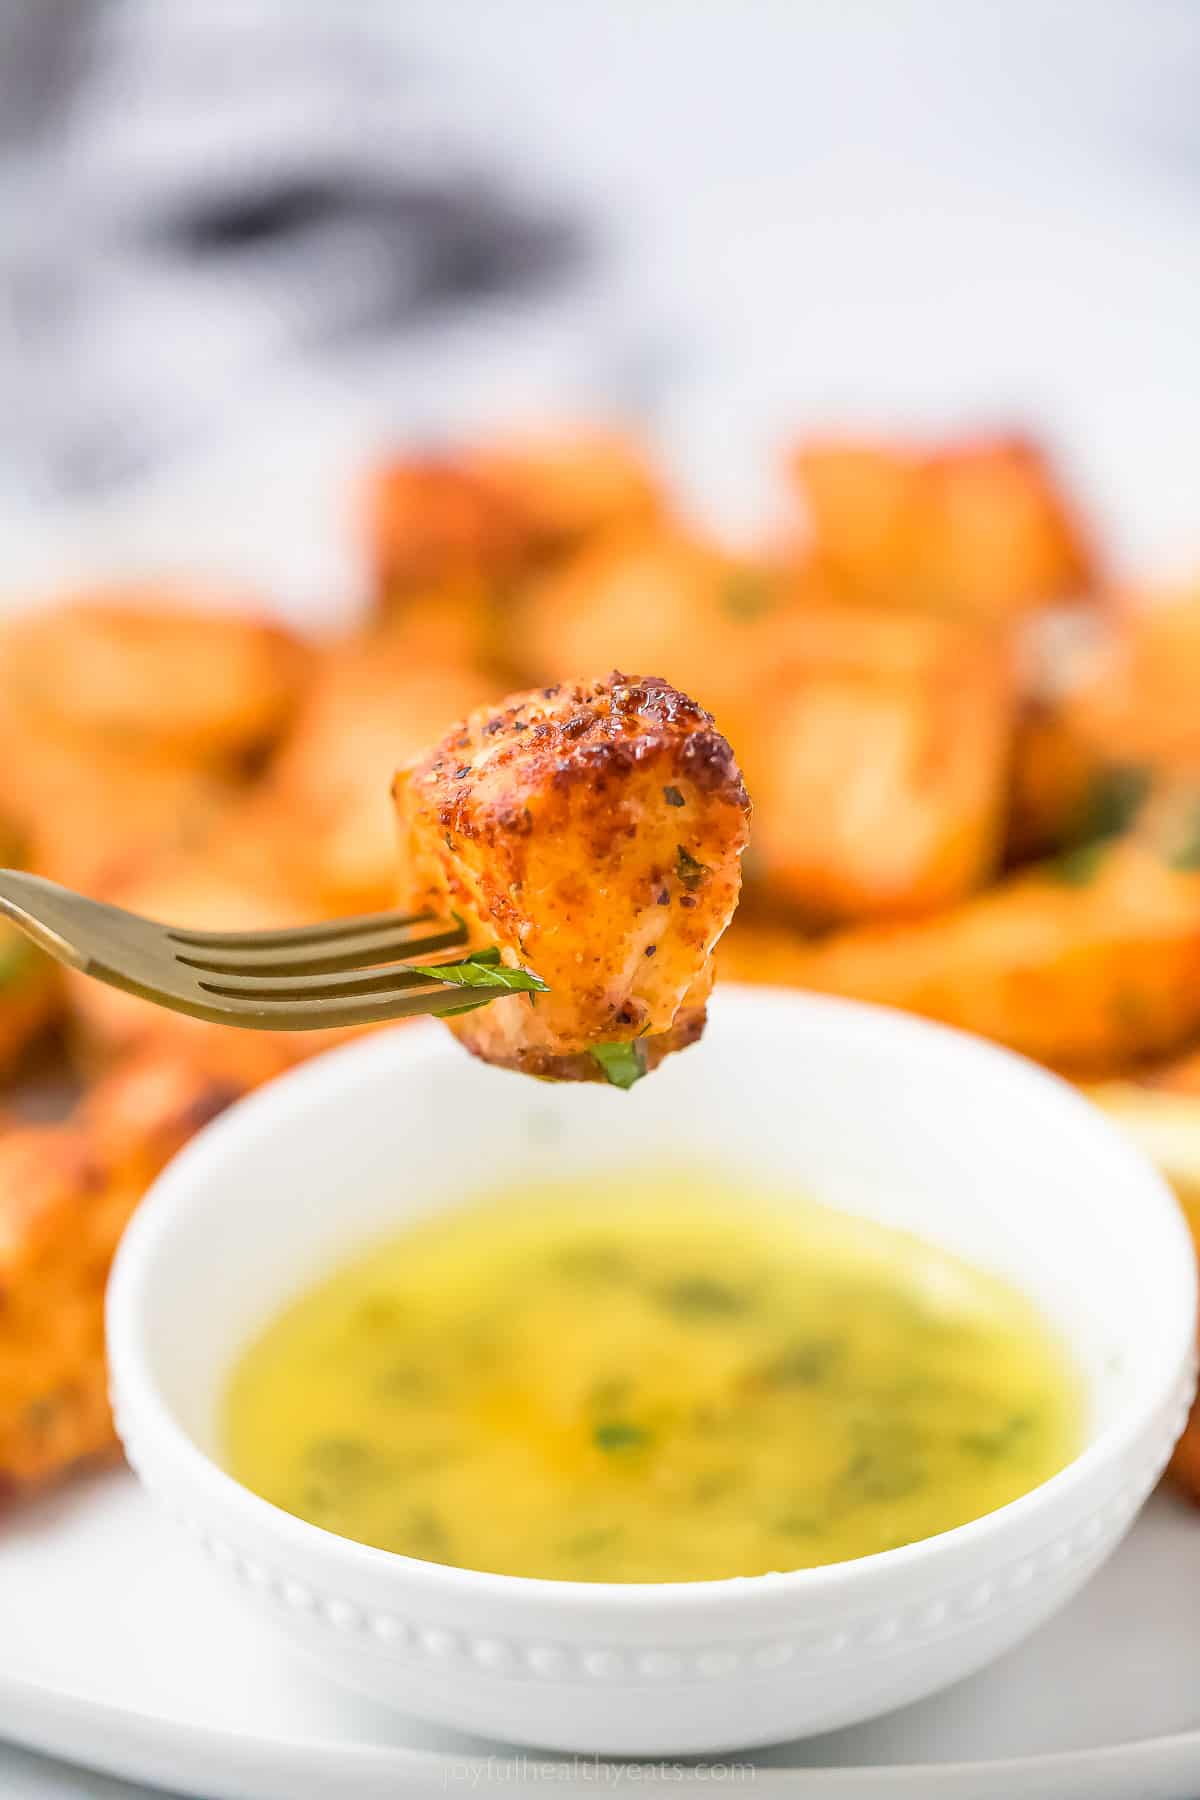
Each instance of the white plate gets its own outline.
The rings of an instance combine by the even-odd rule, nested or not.
[[[339,1690],[283,1649],[274,1633],[212,1579],[212,1571],[151,1507],[129,1476],[113,1471],[6,1522],[0,1537],[0,1735],[100,1768],[219,1800],[304,1800],[316,1794],[347,1800],[479,1791],[497,1784],[507,1796],[623,1789],[631,1773],[518,1752],[417,1724]],[[752,1755],[753,1770],[661,1771],[668,1793],[711,1795],[714,1786],[749,1789],[757,1797],[784,1795],[860,1800],[899,1795],[928,1800],[1144,1800],[1195,1800],[1200,1786],[1200,1515],[1168,1495],[1158,1496],[1109,1565],[1071,1606],[1014,1653],[947,1693],[866,1725]]]

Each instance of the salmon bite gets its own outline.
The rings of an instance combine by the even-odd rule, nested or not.
[[[491,1063],[548,1079],[607,1082],[627,1088],[666,1056],[700,1038],[713,976],[712,952],[737,906],[751,807],[734,753],[705,710],[663,680],[613,674],[601,681],[555,685],[477,710],[433,750],[398,773],[394,791],[400,822],[406,905],[415,911],[455,912],[467,923],[471,945],[538,975],[549,990],[504,999],[450,1019],[450,1027],[472,1053]]]

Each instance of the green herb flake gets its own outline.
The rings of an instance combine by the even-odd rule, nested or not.
[[[1180,830],[1167,854],[1168,865],[1174,870],[1184,873],[1194,873],[1200,870],[1200,799],[1189,805]]]
[[[23,1410],[24,1422],[30,1431],[39,1435],[43,1434],[51,1428],[59,1416],[61,1409],[61,1403],[58,1395],[52,1393],[38,1396],[26,1404]]]
[[[1019,1452],[1024,1446],[1036,1423],[1034,1415],[1029,1412],[1019,1412],[1011,1415],[991,1431],[978,1430],[962,1434],[958,1441],[962,1448],[983,1460],[997,1461]]]
[[[1110,847],[1108,840],[1097,840],[1065,851],[1045,864],[1044,871],[1048,878],[1063,885],[1081,887],[1089,885],[1100,871]]]
[[[617,1420],[606,1420],[595,1425],[592,1432],[592,1441],[597,1448],[606,1452],[618,1452],[642,1447],[649,1442],[649,1434],[645,1429],[629,1421]]]
[[[668,806],[680,808],[685,805],[684,796],[678,788],[672,785],[668,785],[663,787],[663,797]]]
[[[441,965],[421,966],[420,973],[452,985],[473,988],[493,988],[510,991],[547,992],[549,987],[542,979],[531,971],[502,964],[498,949],[491,947],[474,952],[458,961]]]
[[[722,1498],[737,1488],[740,1481],[740,1472],[735,1468],[719,1468],[705,1471],[696,1477],[689,1490],[690,1497],[697,1505],[705,1505]]]
[[[571,1557],[586,1558],[613,1548],[622,1540],[623,1532],[619,1526],[596,1527],[564,1540],[561,1547],[562,1553]]]
[[[751,1386],[772,1389],[792,1387],[818,1386],[828,1380],[841,1358],[843,1347],[837,1340],[830,1338],[814,1338],[789,1345],[754,1372],[751,1378]]]
[[[745,622],[756,620],[769,611],[773,603],[771,583],[761,570],[743,569],[732,572],[725,580],[720,591],[720,605],[727,614],[736,619]]]
[[[448,1559],[449,1539],[444,1525],[438,1515],[430,1508],[413,1509],[398,1525],[396,1535],[400,1538],[404,1554],[428,1560],[441,1561]]]
[[[425,1403],[436,1395],[438,1386],[429,1370],[419,1365],[401,1362],[383,1370],[373,1384],[373,1393],[388,1401],[408,1403]]]
[[[891,1456],[884,1450],[864,1448],[854,1454],[842,1472],[839,1483],[845,1498],[862,1503],[898,1501],[919,1490],[924,1483],[924,1471],[919,1462],[904,1456]]]
[[[32,943],[14,928],[0,934],[0,989],[19,985],[35,972],[39,959],[39,952]]]
[[[773,1529],[782,1535],[798,1538],[815,1538],[827,1531],[827,1522],[810,1512],[795,1511],[783,1514],[773,1521]]]
[[[748,1304],[746,1296],[723,1282],[707,1276],[683,1277],[670,1283],[659,1291],[658,1297],[661,1304],[680,1316],[690,1318],[707,1318],[730,1317],[745,1313]]]
[[[855,1449],[837,1481],[837,1491],[841,1500],[853,1503],[894,1502],[919,1490],[925,1483],[926,1476],[923,1453],[926,1447],[925,1434],[903,1418],[891,1417],[874,1409],[863,1416],[849,1419]]]
[[[331,1436],[317,1438],[306,1447],[302,1458],[304,1473],[331,1498],[340,1491],[359,1487],[378,1471],[378,1461],[370,1446],[358,1440],[346,1437]]]
[[[555,1252],[551,1260],[556,1272],[570,1279],[591,1282],[618,1281],[628,1278],[632,1271],[628,1255],[617,1245],[597,1241],[569,1244]]]
[[[678,878],[687,889],[693,890],[700,886],[708,877],[709,871],[707,867],[694,858],[684,845],[676,845],[676,873]]]
[[[614,1376],[597,1381],[588,1393],[587,1400],[590,1407],[611,1414],[614,1409],[628,1404],[632,1393],[633,1384],[629,1378],[624,1376]]]
[[[1090,785],[1075,836],[1078,844],[1089,843],[1095,839],[1119,835],[1131,825],[1139,812],[1150,788],[1150,771],[1138,764],[1114,764],[1100,771]]]
[[[590,1054],[601,1070],[609,1084],[623,1090],[631,1089],[647,1072],[645,1054],[639,1041],[603,1043],[592,1046]]]

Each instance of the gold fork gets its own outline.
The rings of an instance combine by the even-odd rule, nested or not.
[[[245,932],[196,931],[165,924],[86,897],[25,871],[0,870],[0,912],[57,961],[161,1006],[215,1022],[257,1030],[313,1030],[429,1014],[441,1016],[472,1010],[508,993],[545,991],[545,984],[531,971],[504,966],[496,949],[476,950],[453,962],[413,967],[412,959],[467,943],[467,929],[456,914],[450,921],[430,913],[382,913],[280,930]]]

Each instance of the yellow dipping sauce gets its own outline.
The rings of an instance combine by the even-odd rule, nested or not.
[[[754,1199],[709,1175],[668,1180],[648,1171],[557,1192],[510,1194],[422,1221],[369,1250],[291,1305],[239,1359],[226,1397],[226,1466],[248,1487],[291,1513],[349,1538],[429,1560],[516,1575],[590,1581],[686,1581],[800,1568],[854,1558],[931,1536],[1015,1499],[1060,1469],[1082,1444],[1083,1387],[1062,1346],[1031,1303],[1008,1284],[912,1237],[811,1204]]]

